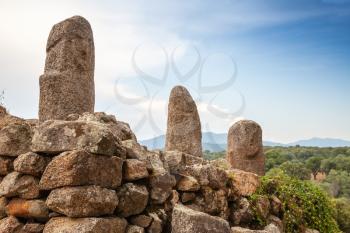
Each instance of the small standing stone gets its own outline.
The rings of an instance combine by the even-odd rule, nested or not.
[[[47,54],[44,73],[40,78],[39,120],[43,121],[51,119],[63,119],[70,114],[81,114],[85,112],[94,112],[95,93],[94,92],[94,46],[92,29],[88,21],[80,16],[74,16],[54,25],[50,33],[47,43],[46,52]]]
[[[234,168],[254,173],[260,175],[265,175],[265,157],[263,152],[262,135],[262,129],[256,122],[248,120],[241,120],[234,124],[230,129],[228,135],[228,140],[227,159],[231,165],[232,168]]]
[[[202,145],[201,141],[202,139],[200,118],[199,117],[196,105],[190,94],[186,88],[181,86],[177,86],[172,89],[169,100],[168,109],[167,131],[166,136],[166,140],[165,151],[171,151],[176,150],[193,155],[198,157],[202,157]]]

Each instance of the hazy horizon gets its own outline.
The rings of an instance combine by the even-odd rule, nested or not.
[[[135,131],[139,139],[148,139],[166,132],[166,106],[171,88],[175,85],[187,86],[197,103],[203,131],[227,132],[232,123],[240,119],[252,119],[262,126],[265,140],[285,143],[314,137],[350,140],[349,104],[350,94],[350,0],[316,0],[304,1],[268,0],[263,2],[256,0],[224,0],[220,2],[204,1],[162,1],[158,0],[125,2],[121,1],[59,1],[0,1],[0,25],[2,34],[0,44],[0,91],[5,90],[5,104],[12,114],[26,118],[37,118],[39,94],[39,77],[44,70],[46,41],[52,25],[74,15],[81,15],[90,21],[94,34],[96,53],[95,79],[96,95],[96,110],[116,115],[117,119],[128,122]]]

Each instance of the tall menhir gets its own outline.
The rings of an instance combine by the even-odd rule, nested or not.
[[[39,117],[40,121],[55,119],[64,119],[67,115],[75,113],[80,114],[86,112],[94,112],[95,93],[94,92],[94,45],[92,29],[88,21],[84,18],[80,16],[74,16],[63,21],[53,26],[47,42],[46,52],[47,54],[44,73],[40,78],[40,88]]]
[[[228,138],[227,159],[233,168],[255,173],[261,176],[265,174],[265,156],[263,151],[262,132],[260,125],[253,121],[249,120],[242,120],[235,123],[229,130],[228,134]]]

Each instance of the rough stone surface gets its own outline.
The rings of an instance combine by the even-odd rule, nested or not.
[[[9,124],[4,126],[5,127],[0,127],[0,155],[10,156],[14,156],[15,157],[23,153],[30,151],[30,147],[32,138],[32,131],[30,125],[28,124],[24,121],[17,121],[19,122]]]
[[[281,232],[278,228],[278,227],[273,224],[270,224],[263,229],[265,230],[251,230],[246,228],[238,227],[231,227],[232,233],[281,233]]]
[[[146,162],[135,159],[127,159],[124,164],[124,179],[128,181],[132,181],[137,180],[148,177],[149,175]]]
[[[117,208],[117,212],[120,216],[124,217],[128,217],[134,215],[140,214],[146,207],[148,202],[149,196],[149,194],[146,187],[142,185],[138,185],[131,183],[126,183],[121,187],[117,193],[119,198],[119,204]]]
[[[174,209],[172,215],[172,233],[231,233],[230,227],[227,221],[223,219],[206,214],[201,212],[195,211],[189,208],[185,207],[181,205],[177,205]]]
[[[121,141],[128,140],[132,140],[136,142],[137,140],[135,135],[132,131],[130,127],[127,123],[121,121],[117,121],[114,115],[107,115],[106,113],[102,112],[97,112],[95,113],[85,113],[81,115],[75,114],[68,116],[69,117],[65,120],[78,120],[89,121],[93,121],[105,124],[115,137],[119,138]]]
[[[6,175],[11,172],[13,171],[13,158],[10,157],[0,156],[0,175]]]
[[[44,224],[34,223],[28,223],[24,225],[24,227],[17,233],[42,233],[45,225]]]
[[[125,232],[127,225],[127,221],[124,219],[114,217],[106,218],[72,218],[58,217],[56,218],[52,218],[45,226],[43,233],[121,233]]]
[[[38,198],[39,196],[39,182],[35,177],[28,175],[23,175],[17,172],[13,172],[4,177],[4,178],[0,184],[0,196],[11,197],[18,197],[26,199],[31,199]]]
[[[194,177],[188,176],[184,176],[178,181],[177,185],[177,189],[181,191],[198,191],[200,188],[200,186],[198,182]]]
[[[14,170],[23,174],[26,174],[36,176],[40,176],[44,172],[45,168],[49,161],[49,159],[32,152],[28,152],[17,157],[14,161]]]
[[[164,203],[169,196],[170,196],[172,192],[172,188],[176,185],[176,180],[174,176],[169,174],[170,173],[164,172],[166,173],[152,175],[149,180],[150,181],[151,191],[151,198],[154,203],[159,204]]]
[[[91,153],[105,155],[119,155],[121,149],[119,142],[108,129],[105,125],[96,122],[78,121],[72,121],[50,120],[41,124],[35,129],[32,144],[32,150],[35,152],[42,152],[50,154],[55,154],[66,151],[83,149]]]
[[[137,216],[133,216],[130,218],[130,222],[134,225],[136,225],[140,227],[146,228],[151,224],[152,220],[153,219],[149,216],[145,215],[135,215]]]
[[[116,188],[121,185],[122,175],[122,167],[123,161],[119,158],[115,156],[102,156],[89,154],[88,152],[82,151],[63,152],[61,155],[54,157],[52,161],[47,166],[40,181],[40,189],[48,190],[64,186],[96,185],[108,188]]]
[[[59,23],[53,26],[47,42],[46,52],[47,54],[44,73],[40,78],[40,90],[39,113],[39,119],[43,121],[51,119],[63,119],[70,114],[76,113],[79,114],[86,112],[93,112],[95,99],[94,86],[94,49],[93,34],[89,22],[81,16],[74,16]]]
[[[3,233],[16,233],[21,229],[23,225],[17,220],[18,219],[12,216],[10,216],[1,220],[0,221],[0,232]]]
[[[231,208],[232,214],[231,212],[230,218],[230,222],[235,225],[246,224],[247,224],[252,221],[253,217],[254,217],[254,213],[252,209],[249,201],[245,198],[240,198],[242,199],[239,199],[233,208]]]
[[[200,118],[199,117],[196,105],[190,94],[185,87],[179,86],[175,86],[172,90],[170,94],[168,108],[168,114],[167,127],[166,140],[165,151],[171,151],[176,150],[190,154],[195,156],[202,157],[202,148],[201,139],[202,139]]]
[[[49,195],[46,201],[48,208],[54,211],[65,215],[69,217],[95,217],[112,214],[118,204],[118,198],[116,192],[113,190],[111,190],[97,186],[83,186],[79,187],[66,187],[58,189],[53,190]]]
[[[148,233],[162,233],[163,229],[163,223],[162,219],[160,219],[158,215],[154,213],[152,213],[148,214],[152,217],[152,222],[150,226],[148,227],[147,232]]]
[[[244,196],[249,196],[253,194],[257,189],[260,185],[260,180],[259,176],[253,173],[240,170],[236,169],[229,169],[231,170],[226,170],[227,175],[230,179],[229,181],[231,187],[237,195]]]
[[[7,214],[12,216],[26,218],[32,218],[36,219],[40,221],[44,221],[48,219],[49,213],[49,211],[43,200],[32,200],[18,199],[14,199],[9,202],[9,203],[6,208],[6,210]]]
[[[144,228],[137,226],[133,225],[129,225],[126,230],[126,233],[143,233],[145,232]]]
[[[229,211],[226,191],[221,189],[219,190],[214,190],[207,186],[205,186],[201,188],[201,195],[197,195],[195,199],[194,204],[198,206],[202,212],[208,213],[208,214],[212,215],[219,216],[224,219],[228,219],[229,215]]]
[[[6,197],[0,197],[0,219],[1,219],[7,216],[6,211],[6,207],[8,203],[8,201]]]
[[[248,120],[242,120],[235,123],[230,129],[228,133],[228,140],[227,159],[233,168],[255,173],[259,175],[265,175],[265,157],[263,153],[262,134],[262,129],[256,122]]]

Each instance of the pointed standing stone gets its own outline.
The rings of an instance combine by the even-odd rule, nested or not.
[[[228,135],[228,140],[227,159],[233,168],[242,170],[260,175],[265,175],[265,157],[263,152],[262,135],[262,129],[256,122],[248,120],[241,120],[234,124],[230,129]]]
[[[39,113],[39,119],[43,121],[51,119],[63,119],[71,113],[81,114],[85,112],[93,112],[95,99],[94,88],[94,46],[92,29],[88,21],[80,16],[74,16],[63,21],[53,26],[48,39],[46,50],[47,55],[46,60],[44,73],[40,78],[40,90]]]
[[[202,157],[202,148],[201,139],[202,139],[200,118],[199,117],[196,105],[190,94],[186,88],[181,86],[177,86],[172,89],[169,100],[168,109],[168,116],[167,127],[166,140],[165,151],[172,151],[176,150],[199,157]]]

